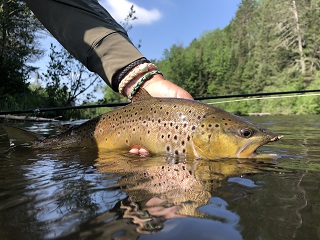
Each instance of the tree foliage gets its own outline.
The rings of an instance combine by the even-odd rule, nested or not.
[[[20,94],[28,91],[28,86],[27,82],[30,72],[36,68],[30,66],[30,62],[40,56],[42,52],[37,46],[37,37],[34,33],[41,28],[41,25],[36,21],[31,12],[26,6],[24,1],[18,0],[0,0],[0,66],[0,100],[3,101],[13,94]]]
[[[96,89],[96,85],[100,79],[97,75],[91,73],[68,52],[63,48],[59,50],[56,50],[56,46],[51,45],[50,61],[49,61],[46,73],[43,73],[42,77],[46,84],[46,92],[48,96],[48,106],[74,106],[80,95],[86,92],[89,88]],[[92,92],[86,94],[86,100],[89,101],[93,96],[94,91],[90,91]]]

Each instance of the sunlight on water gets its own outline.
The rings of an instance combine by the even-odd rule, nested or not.
[[[51,239],[55,238],[78,239],[167,239],[320,239],[320,233],[320,140],[320,116],[272,116],[268,117],[250,117],[250,120],[270,129],[285,137],[281,141],[263,146],[259,151],[279,154],[280,158],[272,160],[256,159],[225,159],[210,161],[189,159],[179,161],[166,155],[162,156],[138,157],[125,152],[94,153],[84,149],[44,150],[36,150],[29,147],[17,147],[9,150],[6,134],[0,128],[0,239]],[[53,134],[56,130],[56,123],[42,124],[16,125],[41,134]]]

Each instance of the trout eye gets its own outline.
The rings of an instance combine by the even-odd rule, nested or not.
[[[253,134],[253,130],[251,129],[241,129],[240,132],[241,136],[246,138],[250,138]]]

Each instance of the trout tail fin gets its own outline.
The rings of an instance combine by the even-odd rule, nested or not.
[[[41,135],[37,135],[37,134],[30,132],[26,130],[11,126],[5,125],[0,125],[5,131],[7,134],[10,141],[10,145],[22,145],[29,144],[35,141],[43,140],[45,137]]]

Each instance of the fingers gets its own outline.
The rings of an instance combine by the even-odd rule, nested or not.
[[[141,156],[145,156],[149,155],[149,153],[147,149],[143,148],[133,148],[128,152],[135,154],[139,154]]]

